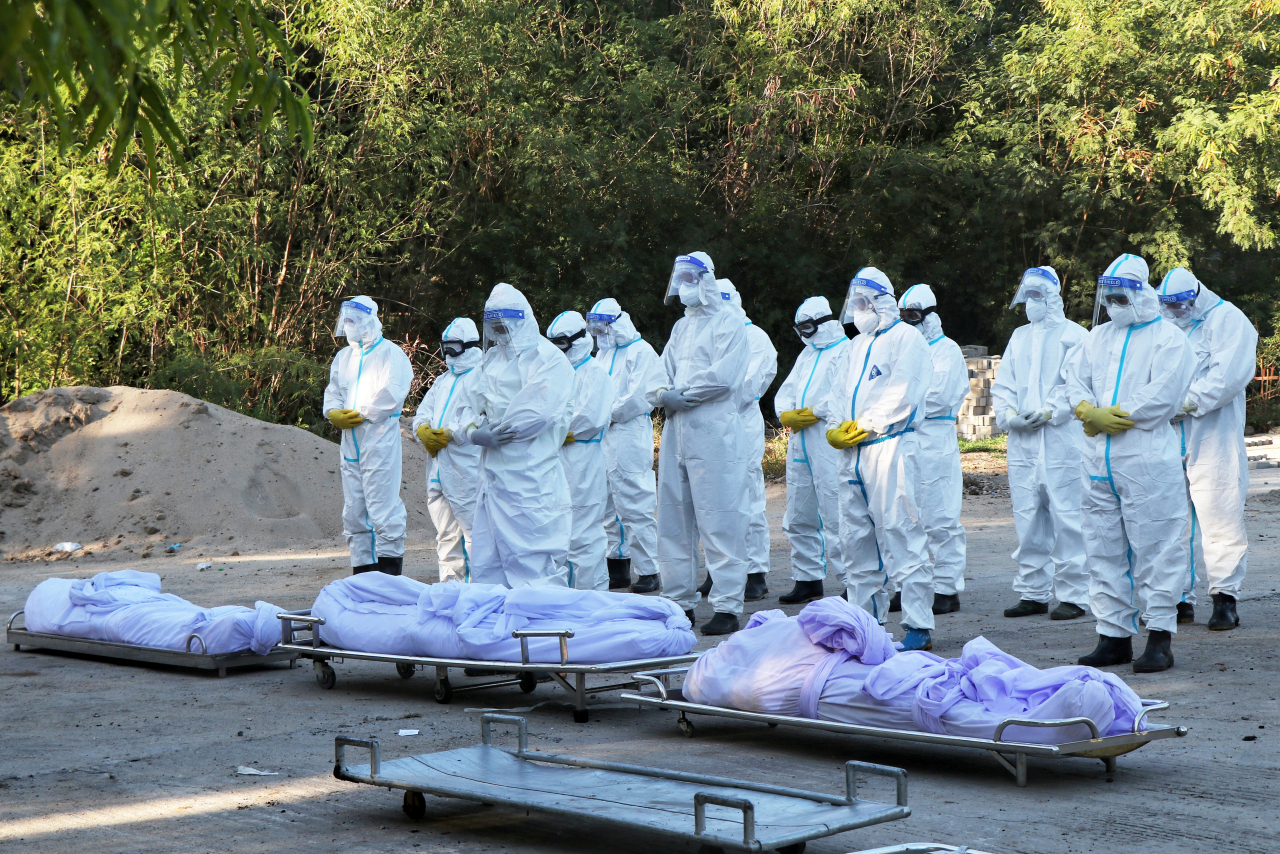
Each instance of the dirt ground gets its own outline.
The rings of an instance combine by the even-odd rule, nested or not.
[[[1000,854],[1087,852],[1272,852],[1280,849],[1275,792],[1280,779],[1277,702],[1277,550],[1280,474],[1257,471],[1249,511],[1252,565],[1237,632],[1208,633],[1206,608],[1175,639],[1176,669],[1138,677],[1125,667],[1115,669],[1143,696],[1169,700],[1174,707],[1156,719],[1191,727],[1187,738],[1157,742],[1122,758],[1113,778],[1096,759],[1030,760],[1030,786],[1020,790],[985,752],[912,746],[698,718],[696,738],[682,738],[671,714],[627,707],[605,694],[584,725],[553,704],[564,695],[547,684],[526,696],[513,687],[462,695],[446,707],[433,702],[429,674],[402,681],[389,665],[338,663],[336,688],[321,691],[308,667],[275,666],[216,676],[3,647],[0,658],[0,850],[54,852],[357,851],[504,852],[695,851],[643,833],[616,834],[595,825],[429,797],[427,818],[413,822],[400,811],[400,795],[332,778],[334,735],[378,736],[387,759],[477,743],[480,708],[527,709],[533,703],[554,702],[527,712],[532,748],[841,792],[843,761],[857,759],[903,767],[910,773],[911,818],[810,843],[812,854],[833,854],[905,841],[943,841]],[[322,584],[349,571],[341,544],[257,547],[202,531],[202,550],[215,567],[198,573],[194,554],[157,554],[144,562],[122,548],[56,561],[11,560],[0,563],[0,609],[16,612],[35,583],[49,576],[80,577],[129,566],[161,573],[166,589],[206,606],[268,600],[285,608],[307,608]],[[979,633],[1038,667],[1072,663],[1096,641],[1091,622],[1052,623],[1043,617],[1006,620],[1014,541],[1005,477],[975,473],[967,477],[964,520],[969,536],[969,571],[962,612],[938,618],[934,652],[951,657]],[[785,495],[778,485],[769,487],[773,545],[770,597],[748,609],[777,607],[776,596],[790,588],[787,543],[780,530]],[[428,532],[412,532],[405,567],[414,578],[433,580],[435,563]],[[237,776],[238,765],[273,772],[278,776]],[[873,782],[868,794],[890,800],[888,787]],[[399,737],[401,727],[421,729],[421,736]]]

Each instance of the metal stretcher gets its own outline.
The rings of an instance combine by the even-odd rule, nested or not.
[[[1135,720],[1132,733],[1102,737],[1095,722],[1086,717],[1044,721],[1008,719],[998,724],[991,739],[946,735],[753,712],[696,703],[685,700],[681,689],[668,687],[671,676],[686,674],[688,667],[634,673],[633,679],[654,686],[640,693],[623,693],[619,699],[636,702],[639,706],[678,711],[677,725],[686,737],[693,737],[695,729],[687,715],[701,715],[764,723],[771,727],[783,725],[836,733],[946,746],[975,748],[989,752],[1001,766],[1012,774],[1018,787],[1027,786],[1027,756],[1054,758],[1080,757],[1101,759],[1108,773],[1115,773],[1117,756],[1133,751],[1152,741],[1187,735],[1187,727],[1145,724],[1148,713],[1168,709],[1168,702],[1142,699],[1143,709]],[[1004,741],[1001,734],[1010,726],[1054,728],[1084,724],[1093,735],[1089,739],[1049,744]]]
[[[282,662],[288,662],[291,669],[298,654],[290,651],[273,651],[265,655],[258,655],[248,651],[211,654],[207,653],[204,639],[196,632],[187,637],[184,651],[32,632],[25,629],[25,617],[21,628],[13,625],[24,610],[19,610],[9,618],[6,628],[6,639],[17,651],[23,646],[83,654],[120,660],[169,665],[202,670],[216,670],[219,677],[224,677],[229,669]],[[200,652],[193,652],[192,648],[197,642]]]
[[[587,696],[639,686],[632,677],[621,683],[588,688],[586,682],[588,675],[630,674],[638,670],[686,664],[698,658],[698,653],[643,660],[589,664],[568,663],[568,642],[574,635],[573,630],[515,630],[511,636],[520,640],[522,658],[520,662],[475,660],[412,656],[355,651],[322,645],[316,627],[324,624],[324,618],[311,616],[310,610],[278,613],[282,628],[282,641],[276,648],[313,661],[316,681],[322,688],[331,689],[336,683],[336,674],[329,662],[347,659],[394,664],[399,675],[406,679],[411,678],[418,668],[435,668],[434,697],[438,703],[448,704],[456,693],[506,686],[518,686],[526,693],[532,692],[540,681],[552,681],[571,694],[574,702],[573,719],[580,724],[588,721]],[[528,638],[555,637],[560,639],[561,662],[557,663],[529,662]],[[508,675],[509,678],[454,686],[449,678],[449,669],[462,669],[469,675]],[[298,638],[299,633],[309,633],[309,638]]]
[[[528,750],[525,718],[487,713],[481,718],[481,745],[382,762],[377,739],[335,738],[335,778],[404,791],[403,811],[412,818],[422,818],[427,810],[423,793],[595,821],[623,828],[645,830],[704,845],[704,850],[726,849],[754,852],[776,850],[789,854],[803,852],[806,841],[908,817],[906,771],[852,760],[845,764],[845,794],[833,795],[737,780]],[[885,776],[896,783],[895,806],[858,798],[858,775]],[[518,750],[492,745],[491,725],[496,722],[518,725]],[[346,747],[366,748],[371,753],[368,765],[346,765],[344,751]]]

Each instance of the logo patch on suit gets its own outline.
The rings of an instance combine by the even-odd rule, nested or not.
[[[868,376],[868,380],[872,380],[882,375],[882,373],[877,365],[873,365],[871,371]]]

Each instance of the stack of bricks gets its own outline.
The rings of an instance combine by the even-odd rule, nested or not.
[[[1000,361],[1000,355],[990,356],[985,346],[968,345],[961,348],[968,367],[970,390],[963,403],[957,419],[957,431],[959,438],[971,441],[996,436],[1003,432],[996,424],[991,389]]]

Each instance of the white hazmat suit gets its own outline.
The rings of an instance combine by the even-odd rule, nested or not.
[[[1239,308],[1217,296],[1184,267],[1169,272],[1157,292],[1165,318],[1184,330],[1197,362],[1193,380],[1174,427],[1180,442],[1191,504],[1190,547],[1182,600],[1194,606],[1196,581],[1207,577],[1209,594],[1225,594],[1238,599],[1247,568],[1247,536],[1243,514],[1248,485],[1247,455],[1243,434],[1245,423],[1245,391],[1256,370],[1257,331]]]
[[[751,354],[742,314],[734,310],[717,285],[711,259],[703,253],[678,257],[667,297],[677,294],[686,307],[684,316],[676,322],[661,357],[668,381],[649,402],[667,412],[659,453],[657,517],[659,562],[664,595],[691,612],[697,601],[698,546],[700,537],[713,586],[709,602],[717,615],[729,615],[723,622],[734,621],[743,611],[747,567],[748,489],[743,462],[747,441],[740,406]],[[691,281],[677,281],[677,272],[686,274]]]
[[[353,568],[360,572],[378,568],[381,557],[382,568],[399,575],[403,559],[407,514],[401,495],[402,451],[399,418],[413,379],[413,369],[405,353],[395,344],[383,338],[376,303],[366,295],[344,302],[334,336],[346,337],[349,343],[334,357],[321,408],[327,419],[337,410],[355,410],[363,420],[351,428],[342,430],[340,470],[344,496],[343,529]]]
[[[496,284],[485,304],[484,354],[481,379],[465,419],[468,426],[454,438],[481,446],[479,494],[475,516],[471,561],[473,582],[505,585],[510,588],[536,584],[568,584],[565,563],[571,533],[570,495],[559,453],[570,421],[574,370],[560,351],[540,334],[531,308],[523,294],[507,283]]]
[[[852,280],[842,320],[855,322],[860,334],[844,350],[843,362],[827,397],[814,412],[834,431],[850,420],[869,435],[859,443],[839,452],[841,524],[840,528],[848,601],[867,610],[882,624],[887,615],[890,584],[901,591],[902,627],[928,633],[934,628],[932,583],[925,531],[921,523],[916,494],[920,471],[918,426],[923,418],[933,368],[927,344],[915,330],[901,321],[889,278],[876,268],[867,267]]]
[[[652,346],[640,336],[629,316],[613,298],[598,301],[587,316],[588,324],[596,328],[595,339],[599,349],[594,358],[612,380],[614,393],[610,427],[605,434],[603,444],[608,474],[609,494],[606,510],[607,555],[610,560],[627,561],[640,578],[657,576],[656,479],[653,468],[654,442],[650,400],[667,382],[660,358]]]
[[[1007,455],[1010,488],[1018,546],[1012,557],[1018,568],[1012,587],[1022,601],[1045,605],[1035,613],[1044,613],[1051,598],[1088,610],[1089,595],[1080,512],[1081,491],[1080,468],[1085,436],[1072,410],[1079,401],[1067,399],[1066,368],[1089,334],[1083,327],[1065,317],[1059,277],[1051,266],[1025,270],[1013,304],[1023,303],[1030,323],[1015,329],[1006,348],[991,391],[998,426],[1008,432]]]
[[[431,460],[426,470],[427,508],[437,533],[437,555],[440,581],[470,581],[470,555],[479,473],[480,447],[459,441],[450,441]],[[459,417],[471,409],[481,375],[479,367],[483,357],[478,329],[470,318],[456,318],[443,330],[442,339],[448,371],[437,377],[419,405],[411,427],[414,434],[423,426],[449,430],[455,437],[467,426]]]
[[[1188,513],[1178,438],[1170,423],[1185,399],[1196,363],[1183,331],[1160,317],[1156,293],[1148,284],[1148,266],[1142,258],[1128,254],[1118,257],[1098,281],[1103,299],[1126,299],[1107,308],[1111,320],[1092,329],[1068,365],[1067,401],[1077,401],[1077,414],[1089,429],[1093,413],[1087,407],[1117,407],[1132,428],[1098,432],[1084,441],[1082,518],[1084,542],[1090,573],[1090,598],[1099,636],[1127,639],[1138,633],[1140,616],[1152,631],[1176,633],[1176,608],[1188,562],[1184,538]]]
[[[777,352],[766,332],[754,324],[744,313],[740,293],[729,279],[719,279],[722,294],[729,293],[731,305],[742,314],[751,354],[747,375],[741,394],[741,408],[744,428],[747,436],[745,463],[750,498],[747,549],[749,582],[745,595],[747,602],[762,598],[767,592],[764,575],[769,571],[770,542],[764,477],[762,463],[765,450],[765,422],[759,401],[777,374]]]
[[[782,525],[791,545],[792,580],[822,582],[829,575],[844,583],[844,568],[840,548],[839,525],[840,516],[838,463],[842,453],[829,445],[825,438],[826,422],[819,420],[802,429],[791,428],[786,461],[786,508]],[[780,420],[786,413],[818,406],[838,379],[838,369],[849,340],[825,297],[812,297],[804,300],[794,318],[804,347],[775,396],[774,405]]]
[[[922,461],[917,498],[921,521],[928,539],[935,596],[954,597],[963,591],[966,562],[966,534],[960,520],[962,506],[963,482],[956,424],[961,405],[969,391],[968,368],[958,344],[944,334],[936,309],[936,297],[928,284],[917,284],[907,289],[898,302],[900,310],[923,318],[913,325],[928,345],[933,371],[926,398],[923,419],[916,429]]]
[[[584,590],[607,590],[609,583],[606,560],[605,516],[608,498],[608,483],[602,442],[609,425],[613,400],[613,386],[607,374],[591,357],[594,339],[587,332],[586,321],[580,313],[570,311],[559,314],[547,328],[547,336],[565,355],[574,370],[571,418],[569,424],[569,437],[559,451],[568,483],[572,516],[570,542],[565,564],[568,586]]]

